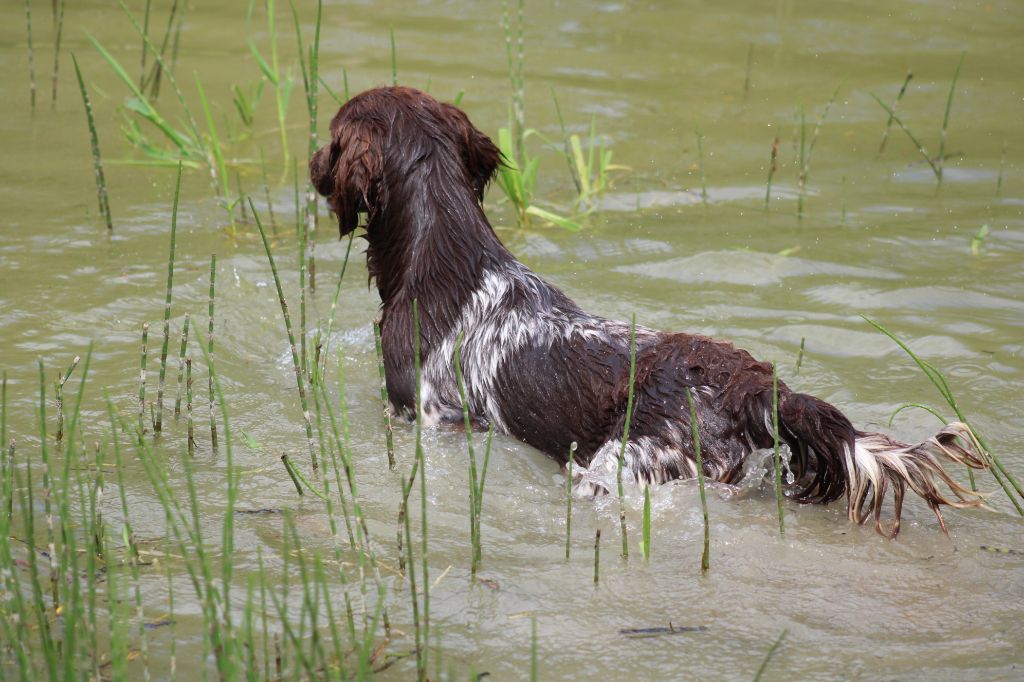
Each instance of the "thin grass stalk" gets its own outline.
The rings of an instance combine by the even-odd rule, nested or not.
[[[375,319],[373,323],[375,345],[380,383],[380,394],[388,460],[390,470],[396,470],[396,463],[394,451],[392,422],[389,407],[389,399],[383,359],[380,321]]]
[[[187,448],[189,456],[193,457],[196,443],[194,429],[193,404],[192,356],[187,356],[185,360],[186,370],[186,402],[187,424]]]
[[[319,355],[315,364],[319,365],[319,359],[322,355],[324,359],[324,367],[326,367],[326,359],[330,345],[331,338],[342,285],[349,261],[355,234],[354,230],[349,236],[349,238],[335,291],[333,296],[329,314],[327,328],[321,344],[318,344],[317,351]]]
[[[651,549],[650,545],[651,541],[651,513],[650,486],[645,484],[644,487],[644,502],[643,511],[642,534],[643,549],[644,559],[649,561],[650,557]]]
[[[90,144],[93,161],[97,193],[98,209],[100,214],[105,220],[108,232],[112,232],[112,219],[110,211],[109,200],[98,139],[91,103],[77,60],[72,51],[71,55],[86,114],[90,137]]]
[[[416,576],[410,520],[407,512],[402,514],[400,510],[400,516],[404,525],[406,550],[406,566],[409,580],[414,624],[415,648],[417,663],[417,679],[423,681],[425,677],[426,663],[425,659],[426,655],[425,648],[422,644],[423,638],[421,631],[421,622],[419,612],[419,599],[417,595]],[[411,489],[413,483],[411,479],[407,482],[403,474],[401,481],[404,492]],[[409,495],[403,494],[403,511]]]
[[[464,337],[464,333],[460,331],[457,337],[454,353],[454,369],[464,421],[464,428],[469,456],[468,468],[469,510],[471,549],[472,556],[471,563],[471,576],[475,578],[478,567],[476,559],[477,549],[480,542],[477,511],[476,495],[477,491],[477,473],[476,458],[472,440],[472,427],[461,362],[461,350]]]
[[[800,372],[805,352],[805,345],[806,337],[801,337],[799,349],[796,361],[795,370],[796,374],[799,374]]]
[[[1003,180],[1004,174],[1006,157],[1008,142],[1004,139],[1002,147],[996,186],[996,196],[998,197],[1002,195]]]
[[[806,166],[806,118],[804,106],[801,104],[799,111],[799,145],[798,168],[798,198],[797,217],[801,218],[803,214],[803,196],[805,189],[805,180],[804,170]]]
[[[885,104],[878,96],[873,93],[869,93],[882,108],[889,114],[891,118],[907,136],[924,160],[927,162],[937,179],[940,177],[940,170],[927,151],[892,108]]]
[[[772,392],[773,426],[773,454],[775,481],[775,488],[780,535],[784,535],[785,531],[784,523],[783,496],[780,450],[779,423],[779,404],[777,371],[776,364],[772,363]]]
[[[765,210],[767,210],[770,202],[773,176],[777,169],[777,160],[780,141],[777,135],[773,140],[770,152],[770,160],[765,197]]]
[[[148,339],[149,323],[144,323],[142,327],[142,333],[140,371],[140,379],[138,397],[139,402],[138,421],[137,427],[138,431],[138,436],[141,440],[146,431],[144,421],[145,413],[146,368],[147,364],[147,343]]]
[[[32,39],[32,23],[31,0],[25,0],[26,21],[27,31],[27,41],[28,63],[30,94],[30,110],[34,115],[36,104],[36,83],[34,63],[34,51]]]
[[[190,313],[185,313],[180,343],[177,378],[177,386],[175,402],[174,415],[176,419],[180,417],[181,409],[183,382],[185,366],[185,356],[187,348],[190,320]]]
[[[62,441],[64,433],[64,387],[73,372],[81,360],[80,356],[76,355],[73,359],[71,364],[55,385],[55,400],[57,408],[57,430],[55,436],[55,440],[59,443]],[[0,443],[4,442],[0,439]]]
[[[803,205],[813,154],[820,131],[826,119],[842,85],[840,85],[833,93],[817,120],[805,155],[803,151],[805,130],[804,112],[801,107],[801,162],[799,178],[798,209],[798,217],[803,217]]]
[[[761,663],[754,677],[754,682],[759,682],[767,669],[768,664],[777,652],[788,632],[788,629],[784,629],[769,649]]]
[[[701,198],[703,206],[707,206],[708,200],[707,186],[703,152],[703,136],[698,127],[695,126],[695,134],[698,152],[698,166],[700,171],[701,187]]]
[[[205,354],[212,357],[214,353],[215,335],[215,293],[216,271],[216,254],[211,254],[209,283],[207,348]],[[218,449],[218,437],[217,422],[215,412],[214,385],[214,379],[212,375],[208,375],[208,394],[209,416],[212,448],[215,454]],[[202,344],[200,340],[200,347],[202,351]]]
[[[699,430],[693,394],[691,390],[687,389],[686,393],[689,405],[691,430],[693,435],[697,474],[701,505],[704,531],[703,550],[701,560],[701,568],[702,574],[706,574],[710,567],[710,531],[705,488],[703,460],[699,434]]]
[[[391,83],[393,87],[398,85],[397,66],[397,57],[395,33],[393,25],[389,26],[390,42],[390,49],[391,65],[392,79]]]
[[[599,585],[600,548],[601,529],[599,528],[595,531],[594,554],[594,570],[593,574],[594,576],[593,580],[595,588]]]
[[[619,505],[619,515],[623,558],[628,559],[629,554],[625,513],[624,488],[622,478],[622,473],[625,466],[625,453],[629,438],[630,426],[633,414],[634,387],[636,371],[636,317],[635,312],[632,317],[630,337],[630,365],[627,404],[624,416],[623,434],[617,464],[617,489]]]
[[[748,48],[743,89],[744,95],[745,100],[749,94],[751,86],[751,77],[754,49],[754,44],[752,42]]]
[[[159,52],[160,60],[154,60],[151,70],[146,82],[150,87],[150,95],[155,99],[159,97],[159,90],[162,72],[163,72],[162,62],[168,46],[175,24],[179,2],[174,0],[171,7]],[[145,43],[142,48],[146,50]]]
[[[478,565],[482,558],[481,526],[482,510],[482,505],[486,478],[492,447],[494,431],[493,421],[488,428],[484,459],[478,482],[476,488],[476,508],[474,511],[476,517],[476,521],[478,540],[475,553],[475,559]]]
[[[37,630],[42,636],[42,645],[46,666],[51,679],[56,679],[56,669],[57,645],[53,640],[50,623],[42,590],[42,581],[39,575],[37,556],[38,552],[35,542],[35,505],[32,481],[32,468],[30,464],[26,467],[27,495],[22,493],[22,514],[25,520],[24,532],[28,547],[29,566],[33,593],[33,601]],[[43,489],[46,518],[51,519],[49,472],[50,465],[47,444],[45,401],[45,375],[42,359],[38,359],[40,382],[39,421],[40,446],[41,458],[44,464],[43,477]],[[56,610],[60,604],[54,596],[51,606]],[[21,486],[16,478],[16,488]]]
[[[140,67],[139,86],[140,90],[145,89],[146,75],[146,58],[147,52],[145,44],[148,35],[152,0],[146,0],[143,17],[143,38],[140,59]]]
[[[212,179],[216,185],[217,177],[217,168],[209,161],[210,150],[203,142],[196,119],[188,103],[173,74],[174,64],[169,68],[165,65],[161,53],[149,40],[145,32],[123,0],[118,0],[119,6],[142,39],[144,44],[167,77],[168,82],[172,87],[185,115],[187,124],[197,144],[203,145],[203,152],[206,156]],[[149,101],[124,70],[102,46],[92,36],[86,33],[90,40],[136,97],[150,115],[154,117],[153,122],[173,141],[184,151],[178,138],[163,120]],[[178,28],[179,32],[188,5],[186,3],[179,17]],[[176,63],[177,45],[176,43],[173,58]]]
[[[298,236],[299,278],[299,327],[298,332],[300,347],[300,366],[304,375],[311,380],[312,371],[309,363],[307,343],[306,308],[306,297],[305,284],[307,271],[306,266],[306,226],[300,221],[297,225]]]
[[[945,152],[947,133],[950,115],[957,82],[966,54],[964,51],[959,60],[952,79],[946,105],[940,137],[939,152],[937,161],[938,169],[938,185],[941,187],[943,176]]]
[[[912,71],[908,71],[904,81],[891,107],[892,111],[895,112],[900,102],[906,93],[909,83],[913,77]],[[878,151],[880,157],[884,151],[892,124],[894,120],[894,113],[887,120]]]
[[[428,531],[427,508],[426,464],[422,440],[422,418],[423,414],[422,395],[421,350],[420,322],[418,301],[415,297],[412,302],[414,345],[414,366],[416,381],[416,457],[420,464],[421,526],[421,553],[423,588],[423,636],[424,650],[422,659],[418,661],[422,665],[418,669],[418,674],[425,679],[429,652],[425,644],[429,642],[430,624],[430,590],[428,560]]]
[[[565,558],[568,562],[570,558],[571,540],[572,504],[572,492],[573,470],[575,452],[578,446],[576,441],[572,441],[570,445],[567,465],[566,484],[566,529]]]
[[[281,307],[289,342],[300,401],[303,413],[308,446],[313,470],[317,472],[319,468],[318,461],[314,447],[311,418],[306,394],[304,377],[300,364],[289,312],[281,282],[267,237],[258,214],[250,198],[249,204],[255,219],[271,268]]]
[[[173,284],[173,271],[176,243],[176,230],[181,179],[182,164],[179,160],[177,171],[177,175],[174,198],[172,206],[171,229],[165,303],[163,333],[156,413],[155,432],[159,434],[162,430],[163,408],[163,401],[170,336],[170,318]]]
[[[1018,481],[1004,466],[998,456],[992,451],[985,440],[973,427],[960,408],[944,375],[932,365],[918,357],[905,343],[888,330],[872,320],[862,315],[865,320],[879,331],[886,335],[905,351],[930,380],[956,415],[959,421],[965,424],[971,430],[988,459],[991,465],[990,470],[1020,515],[1024,516],[1024,509],[1002,479],[1002,475],[1006,478],[1020,497],[1024,498],[1024,491]]]
[[[56,106],[58,83],[60,50],[63,31],[63,24],[65,4],[64,0],[59,0],[56,22],[56,28],[54,48],[54,58],[52,78],[51,109],[55,110]]]
[[[525,166],[525,162],[523,146],[525,130],[524,61],[523,0],[518,0],[517,9],[515,55],[513,53],[512,28],[510,21],[509,0],[503,0],[503,25],[511,90],[513,143],[512,147],[516,162],[521,168]]]
[[[212,155],[212,161],[209,161],[211,168],[215,167],[220,178],[225,210],[229,221],[229,232],[233,237],[237,233],[234,215],[234,205],[243,199],[240,195],[236,201],[231,200],[227,167],[219,137],[212,112],[197,72],[195,78],[196,85],[205,118],[210,139],[210,143],[205,145],[208,155]]]

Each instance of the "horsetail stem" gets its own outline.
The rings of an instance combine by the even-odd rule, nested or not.
[[[147,343],[148,339],[149,323],[144,323],[142,327],[141,358],[140,367],[141,365],[138,398],[139,402],[138,419],[138,437],[141,439],[145,432],[145,426],[144,422],[145,412],[146,367],[147,365]]]
[[[214,353],[215,311],[216,254],[211,254],[208,305],[208,322],[207,353],[211,358]],[[218,438],[217,423],[215,413],[214,387],[212,374],[208,374],[208,388],[211,443],[214,454],[218,449]]]
[[[703,467],[703,460],[700,441],[698,423],[692,390],[687,389],[686,393],[689,406],[691,427],[693,438],[698,482],[704,529],[703,550],[701,560],[701,568],[702,574],[708,572],[710,566],[709,525]]]
[[[98,209],[100,214],[105,220],[108,232],[112,232],[112,219],[110,211],[109,200],[96,128],[90,99],[74,53],[71,55],[87,118],[87,123],[90,133],[90,144],[93,161],[97,193]]]
[[[173,284],[173,275],[176,241],[176,229],[180,191],[182,164],[179,159],[172,211],[171,228],[164,315],[163,336],[161,355],[156,414],[155,432],[159,434],[162,430],[163,400],[170,335],[170,318]]]
[[[625,513],[624,489],[622,479],[622,472],[625,465],[624,459],[629,437],[630,424],[632,419],[636,369],[636,317],[635,312],[632,317],[630,337],[630,364],[627,403],[624,418],[623,434],[618,458],[617,475],[617,489],[619,505],[619,514],[622,545],[622,557],[628,559],[629,554]]]
[[[177,379],[177,386],[174,413],[176,419],[180,417],[182,396],[183,380],[185,365],[185,356],[187,348],[190,320],[190,313],[185,313],[181,336],[179,355]]]

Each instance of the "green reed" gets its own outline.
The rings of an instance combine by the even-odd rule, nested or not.
[[[181,411],[182,394],[184,373],[185,369],[185,359],[188,340],[190,320],[190,313],[185,313],[182,329],[178,360],[177,385],[175,401],[174,415],[176,419],[180,417]]]
[[[782,469],[780,453],[779,418],[779,404],[777,366],[772,362],[772,407],[773,413],[773,453],[775,488],[780,536],[785,534],[784,521],[782,475]]]
[[[215,326],[215,295],[216,273],[216,254],[211,254],[209,281],[207,347],[204,353],[212,358],[214,352]],[[214,405],[215,405],[213,376],[208,374],[209,417],[212,449],[216,453],[218,446],[218,433]],[[197,328],[196,332],[197,340],[199,339],[199,332]],[[202,341],[200,345],[202,350]]]
[[[572,492],[573,470],[574,458],[577,447],[577,442],[573,441],[570,445],[567,465],[566,482],[566,529],[565,558],[567,562],[570,558],[571,538],[572,504]]]
[[[462,407],[469,459],[469,480],[470,529],[472,553],[471,574],[474,578],[478,570],[482,555],[481,518],[482,503],[487,467],[490,455],[493,435],[493,423],[489,424],[484,464],[478,477],[477,462],[472,440],[472,426],[461,363],[461,349],[464,336],[461,331],[457,338],[454,354],[455,374]]]
[[[701,200],[703,205],[707,207],[708,199],[706,172],[703,151],[703,136],[696,125],[694,129],[698,154],[698,167],[700,172],[701,188]]]
[[[622,557],[628,559],[629,554],[625,513],[624,488],[622,478],[622,473],[625,466],[625,453],[629,438],[630,425],[632,420],[636,370],[636,317],[635,312],[632,317],[630,336],[630,363],[627,402],[624,418],[623,433],[617,463],[617,468],[616,472],[620,527],[622,544]]]
[[[138,428],[138,437],[142,438],[146,430],[144,422],[145,412],[145,399],[146,383],[147,361],[147,343],[148,339],[149,323],[143,323],[142,328],[141,355],[141,359],[140,363],[141,367],[138,397],[139,404],[137,430]]]
[[[799,374],[801,369],[802,363],[805,353],[805,345],[806,337],[801,337],[799,348],[795,365],[795,370],[796,374]]]
[[[1003,140],[998,173],[997,177],[996,190],[995,194],[998,197],[1002,195],[1003,180],[1005,167],[1005,163],[1008,144],[1007,140]]]
[[[1010,489],[1011,486],[1021,498],[1024,498],[1024,490],[1019,482],[1006,468],[998,456],[990,448],[981,434],[976,431],[961,409],[944,374],[929,362],[921,358],[912,351],[907,344],[886,328],[866,316],[860,316],[877,330],[887,336],[909,356],[936,388],[959,421],[966,425],[973,435],[990,466],[990,471],[1019,514],[1024,517],[1024,508]],[[976,490],[973,471],[968,468],[972,489]],[[945,422],[934,408],[927,411],[940,417],[941,421]],[[906,405],[896,411],[901,411]]]
[[[57,97],[60,55],[61,44],[63,33],[63,24],[64,18],[65,0],[54,0],[53,5],[55,21],[54,57],[52,75],[51,108],[55,110],[56,106]]]
[[[888,113],[891,120],[902,130],[931,169],[937,179],[941,177],[941,172],[936,164],[918,139],[909,128],[896,113],[894,109],[885,104],[878,96],[873,93],[869,93],[876,102]]]
[[[185,357],[186,375],[186,402],[187,424],[187,449],[190,457],[194,456],[195,441],[193,407],[193,390],[192,367],[192,356]]]
[[[821,129],[825,122],[843,84],[839,85],[832,94],[821,113],[818,117],[805,153],[806,128],[803,107],[801,110],[800,165],[798,179],[798,197],[797,214],[798,218],[802,218],[804,214],[803,208],[807,184],[809,177],[813,154]]]
[[[966,52],[962,53],[955,69],[947,99],[940,136],[939,151],[937,160],[938,170],[938,183],[940,187],[942,185],[947,133],[951,110],[956,88],[956,84],[966,55]]]
[[[375,319],[373,323],[375,349],[377,360],[380,383],[380,395],[385,434],[386,445],[389,467],[392,471],[396,470],[396,464],[394,451],[392,421],[389,409],[389,399],[382,350],[381,327],[379,321]]]
[[[168,49],[171,37],[175,30],[176,25],[180,30],[180,23],[183,19],[186,7],[182,7],[182,12],[178,15],[179,0],[173,0],[160,46],[159,51],[160,60],[154,60],[148,75],[143,76],[139,88],[144,91],[149,87],[150,95],[155,99],[159,97],[160,84],[163,71],[162,63]],[[148,49],[143,39],[143,57]]]
[[[338,274],[338,283],[334,290],[334,297],[331,298],[331,310],[328,315],[327,328],[327,332],[321,337],[317,338],[316,348],[317,356],[313,364],[319,366],[319,358],[324,357],[326,363],[328,355],[328,351],[331,346],[331,335],[334,330],[334,319],[338,309],[338,300],[341,296],[341,285],[345,280],[345,272],[348,268],[348,259],[352,252],[352,243],[355,239],[355,232],[353,231],[348,234],[348,243],[345,248],[345,257],[341,262],[341,270]]]
[[[156,413],[155,432],[159,434],[162,430],[163,398],[165,384],[167,360],[170,338],[170,319],[173,284],[173,276],[176,242],[176,232],[181,179],[181,164],[179,163],[177,173],[174,197],[172,207],[170,245],[169,250],[166,291],[164,311],[163,338],[161,353],[160,368]]]
[[[599,528],[595,531],[594,554],[594,563],[593,580],[595,588],[599,585],[600,550],[601,529]]]
[[[283,158],[282,166],[286,169],[291,165],[291,158],[286,129],[286,116],[291,90],[293,84],[291,76],[283,76],[279,65],[276,26],[276,17],[275,0],[265,0],[264,7],[266,15],[267,32],[271,51],[269,64],[259,50],[254,41],[250,38],[248,43],[250,51],[264,77],[274,86],[276,110]]]
[[[34,61],[34,51],[32,39],[32,23],[31,0],[25,0],[25,4],[27,35],[27,51],[30,99],[30,109],[34,114],[36,105],[36,83]]]
[[[397,54],[395,33],[393,26],[389,26],[390,47],[391,69],[392,76],[391,81],[391,86],[398,86]]]
[[[423,405],[422,401],[421,346],[420,321],[418,301],[415,297],[412,302],[414,367],[416,382],[416,458],[420,465],[421,529],[421,553],[423,588],[422,626],[423,630],[423,656],[418,658],[418,675],[422,680],[426,677],[430,623],[430,589],[428,563],[428,539],[426,469],[425,453],[422,444],[422,425]]]
[[[74,53],[71,54],[76,76],[85,109],[90,136],[90,145],[92,154],[97,191],[98,209],[100,214],[105,220],[109,233],[113,230],[109,202],[109,198],[104,173],[98,138],[90,99]]]
[[[55,384],[55,401],[57,409],[57,427],[55,437],[55,442],[61,442],[64,434],[64,396],[63,391],[65,385],[79,363],[81,358],[76,354],[68,368]]]
[[[288,337],[299,396],[304,418],[307,441],[313,470],[317,471],[319,466],[314,446],[311,418],[306,393],[304,375],[300,363],[290,316],[287,303],[271,248],[257,211],[249,198],[249,205],[254,217],[271,267]]]
[[[695,458],[704,530],[703,543],[703,550],[701,560],[701,574],[706,574],[710,567],[710,531],[705,488],[703,459],[700,441],[698,424],[693,393],[689,388],[686,393],[689,406],[691,431],[693,436]]]
[[[777,161],[780,141],[777,135],[773,140],[770,151],[770,161],[768,170],[768,174],[766,186],[765,201],[764,201],[766,211],[770,201],[773,176],[777,170]]]
[[[754,682],[759,682],[764,674],[771,660],[776,654],[782,643],[788,633],[788,629],[784,629],[771,646],[762,661],[753,678]]]
[[[896,111],[900,102],[906,93],[908,86],[913,77],[912,71],[908,71],[904,81],[898,93],[891,106],[892,113]],[[888,117],[882,136],[877,155],[881,156],[884,151],[895,114],[893,113]]]

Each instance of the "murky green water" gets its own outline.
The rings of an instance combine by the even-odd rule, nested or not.
[[[789,385],[836,403],[861,427],[883,428],[892,410],[906,402],[939,402],[932,386],[902,352],[858,317],[862,313],[890,327],[948,375],[961,405],[1010,469],[1024,476],[1024,424],[1020,398],[1024,372],[1024,77],[1024,8],[1018,3],[689,3],[529,2],[526,11],[526,123],[558,139],[552,87],[572,132],[584,132],[593,114],[620,162],[630,167],[578,234],[546,229],[517,231],[496,187],[488,194],[487,211],[514,254],[592,311],[653,326],[723,336],[778,364]],[[531,614],[536,618],[543,678],[750,679],[780,631],[789,632],[767,675],[774,679],[1019,679],[1024,661],[1024,558],[980,551],[981,545],[1024,551],[1024,527],[1001,491],[991,497],[992,511],[950,512],[947,539],[925,506],[910,499],[898,542],[848,524],[842,506],[788,507],[786,536],[778,538],[773,495],[767,485],[739,500],[710,495],[712,571],[699,575],[701,520],[694,484],[667,486],[653,492],[653,558],[639,559],[640,496],[631,490],[629,520],[634,557],[620,560],[617,509],[610,500],[576,504],[572,561],[564,563],[564,487],[558,467],[543,455],[507,438],[496,437],[483,510],[484,584],[470,585],[464,435],[432,430],[426,436],[433,625],[446,669],[490,671],[496,680],[528,675]],[[144,158],[127,147],[120,132],[124,88],[85,38],[90,31],[137,73],[138,41],[125,17],[107,2],[67,8],[64,46],[78,56],[97,111],[116,227],[109,237],[97,216],[86,126],[68,54],[62,55],[57,106],[50,110],[52,39],[48,6],[34,8],[38,109],[30,113],[23,8],[9,2],[0,12],[3,164],[0,168],[0,366],[9,373],[10,425],[22,454],[36,447],[37,355],[54,374],[96,340],[85,426],[87,441],[104,438],[103,386],[126,413],[136,410],[140,328],[148,320],[159,337],[173,172],[112,161]],[[172,334],[188,311],[205,330],[208,257],[218,254],[216,353],[235,432],[244,431],[258,448],[236,441],[243,508],[293,508],[307,547],[328,546],[327,518],[317,500],[298,500],[278,458],[284,452],[305,463],[305,439],[283,324],[266,259],[250,225],[230,239],[207,176],[192,171],[183,184]],[[332,2],[325,5],[321,67],[326,82],[340,92],[345,68],[353,91],[391,80],[389,25],[397,36],[399,80],[447,99],[464,89],[463,108],[491,136],[507,121],[508,89],[500,4],[465,2]],[[371,327],[378,303],[360,256],[346,274],[332,345],[343,350],[357,478],[373,532],[392,569],[399,476],[386,468]],[[241,132],[228,89],[260,78],[246,38],[268,47],[260,15],[247,28],[244,7],[198,4],[187,14],[177,74],[190,98],[199,73],[224,136]],[[280,237],[275,243],[290,296],[297,292],[291,171],[283,166],[271,92],[266,92],[251,136],[231,147],[244,186],[265,204],[259,152],[265,153]],[[950,80],[961,53],[967,53],[951,111],[943,187],[901,131],[893,126],[884,156],[876,154],[887,116],[870,93],[891,103],[908,69],[915,75],[898,112],[931,153],[936,153]],[[284,537],[279,515],[239,516],[235,562],[240,576],[255,570],[257,546],[278,566]],[[207,526],[216,534],[223,511],[223,460],[210,454],[204,400],[200,400],[200,437],[195,469]],[[325,319],[344,250],[325,218],[316,250],[319,283],[308,317]],[[178,674],[193,674],[202,635],[186,575],[177,580]],[[133,466],[127,484],[137,534],[163,537],[163,514],[139,468]],[[813,149],[803,220],[797,220],[799,111],[804,108],[808,135],[836,87],[839,93]],[[546,206],[565,209],[572,187],[563,159],[544,152],[539,187]],[[407,588],[385,571],[392,595],[397,651],[412,647]],[[288,111],[290,150],[304,163],[306,117],[298,81]],[[922,411],[906,411],[890,429],[899,437],[918,440],[935,429],[934,418]],[[669,624],[707,628],[705,632],[630,640],[618,630]],[[166,612],[166,579],[161,572],[143,581],[148,616]],[[165,677],[170,631],[150,633],[151,672]],[[763,208],[770,147],[781,139],[771,206]],[[402,470],[411,465],[413,431],[403,424],[395,432]],[[594,529],[603,529],[601,585],[591,585]],[[290,20],[281,7],[282,64],[294,64]],[[163,439],[173,458],[184,454],[184,426],[178,422]],[[175,123],[181,117],[167,88],[159,101]],[[982,224],[991,230],[975,256],[969,245]],[[410,658],[387,672],[397,680],[413,674]],[[794,367],[802,338],[807,346],[799,375]],[[703,135],[703,166],[699,164],[695,128]],[[998,490],[987,474],[979,479],[983,489]],[[324,95],[323,120],[334,110]]]

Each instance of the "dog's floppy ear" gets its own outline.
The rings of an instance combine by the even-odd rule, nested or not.
[[[482,203],[486,187],[493,176],[502,158],[501,153],[491,140],[471,123],[465,113],[453,105],[445,103],[443,105],[459,145],[461,155],[474,190]]]
[[[342,237],[358,227],[358,215],[362,210],[372,214],[375,208],[378,185],[383,170],[382,133],[378,127],[366,119],[344,118],[337,116],[331,126],[332,140],[330,144],[318,150],[310,160],[310,178],[319,193],[327,198],[330,206],[338,216],[340,233]]]

